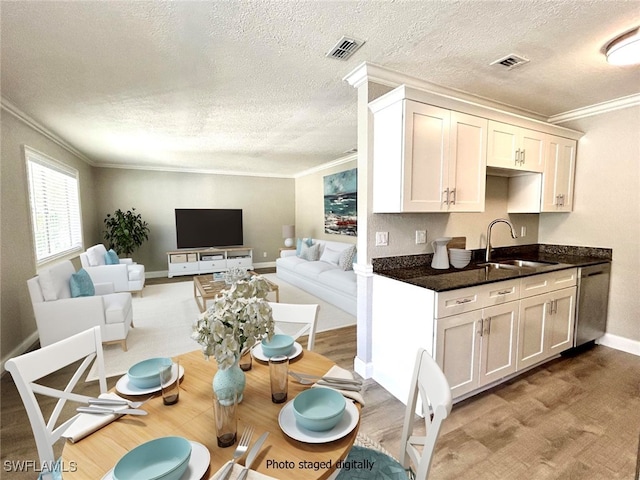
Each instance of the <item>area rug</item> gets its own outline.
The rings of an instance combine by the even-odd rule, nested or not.
[[[198,344],[190,338],[192,324],[200,313],[195,302],[193,294],[193,281],[188,281],[145,286],[142,297],[133,296],[133,319],[135,328],[131,329],[127,338],[128,352],[123,352],[119,344],[105,345],[104,352],[106,375],[110,377],[124,374],[130,366],[145,359],[160,356],[175,356],[201,348]],[[317,331],[323,331],[350,325],[355,325],[356,321],[355,317],[277,278],[276,274],[263,275],[279,285],[280,303],[315,303],[320,304]],[[87,381],[95,380],[97,376],[94,366],[87,376]],[[275,301],[275,295],[271,293],[268,300]]]

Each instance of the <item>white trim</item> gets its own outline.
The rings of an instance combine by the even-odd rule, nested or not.
[[[350,154],[344,157],[339,158],[333,161],[323,164],[317,166],[302,172],[293,175],[294,178],[298,178],[334,167],[343,164],[347,163],[351,161],[357,160],[357,151],[356,153]]]
[[[23,354],[29,350],[39,339],[38,331],[35,331],[24,340],[15,348],[7,355],[1,359],[2,368],[1,372],[3,376],[6,371],[5,366],[6,361],[10,359]]]
[[[640,341],[630,339],[609,333],[605,333],[605,335],[598,339],[596,343],[628,353],[635,355],[640,356]]]
[[[442,86],[371,63],[364,62],[342,79],[347,82],[356,89],[366,81],[393,87],[404,85],[425,91],[427,93],[447,97],[452,97],[457,100],[479,104],[485,107],[492,108],[514,114],[541,121],[546,121],[547,117],[539,113],[496,101],[492,99],[460,90]]]
[[[367,379],[372,378],[374,370],[372,362],[366,363],[356,356],[354,359],[354,371],[364,378]]]
[[[52,132],[32,118],[23,112],[10,102],[3,97],[0,100],[0,108],[17,118],[31,128],[49,139],[86,163],[92,166],[96,166],[96,164],[86,156],[66,141]]]
[[[119,164],[96,164],[95,167],[100,168],[106,168],[130,170],[155,171],[163,172],[184,173],[190,173],[197,174],[238,176],[257,177],[282,178],[294,178],[297,174],[277,174],[255,173],[240,171],[227,171],[211,169],[194,169],[174,167],[164,166],[148,166]]]
[[[548,118],[549,123],[557,124],[579,119],[611,112],[622,109],[640,105],[640,93],[596,104],[555,115]]]

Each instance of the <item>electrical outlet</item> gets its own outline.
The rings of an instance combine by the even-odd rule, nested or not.
[[[266,258],[267,256],[267,252],[263,252],[263,257]]]
[[[527,231],[526,226],[521,226],[521,231],[520,236],[521,238],[526,237],[526,235]]]
[[[388,246],[388,232],[376,232],[375,237],[375,246]]]
[[[416,230],[415,233],[415,243],[418,244],[425,244],[426,242],[426,230]]]

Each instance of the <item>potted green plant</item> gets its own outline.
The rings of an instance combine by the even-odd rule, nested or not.
[[[148,239],[149,230],[148,223],[144,221],[139,213],[135,213],[135,208],[124,212],[119,209],[112,215],[108,214],[104,221],[106,230],[104,234],[104,238],[108,244],[108,248],[112,249],[119,255],[123,255],[128,257]]]

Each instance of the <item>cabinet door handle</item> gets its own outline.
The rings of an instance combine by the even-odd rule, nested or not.
[[[478,327],[476,331],[476,334],[480,336],[484,335],[483,334],[483,319],[481,319],[477,321],[477,325]]]
[[[509,290],[498,291],[497,294],[500,295],[504,295],[512,293],[512,290],[509,289]]]
[[[491,317],[490,317],[486,319],[483,319],[483,324],[484,324],[486,320],[486,328],[484,328],[484,334],[489,335],[490,335],[491,319]]]
[[[554,307],[553,308],[553,313],[556,314],[557,314],[558,310],[557,309],[557,300],[556,298],[553,302]]]
[[[455,205],[456,201],[456,189],[454,188],[449,192],[450,194],[451,197],[452,195],[452,201],[451,199],[449,203],[452,205]]]
[[[456,300],[456,304],[463,304],[468,303],[472,301],[472,299],[468,298],[464,298],[466,299],[460,299]]]
[[[448,188],[444,190],[442,196],[442,203],[444,203],[446,205],[450,204],[449,203],[449,188]]]
[[[547,304],[547,311],[548,315],[551,315],[553,313],[553,309],[552,305],[553,301],[549,301]]]
[[[560,206],[564,206],[565,204],[564,199],[565,195],[563,194],[561,194],[559,195],[560,199]]]
[[[521,157],[520,164],[523,165],[524,165],[526,160],[525,157],[526,151],[527,150],[523,149],[521,151]]]
[[[514,164],[517,165],[519,164],[520,150],[521,149],[517,149],[515,153],[515,160]]]

